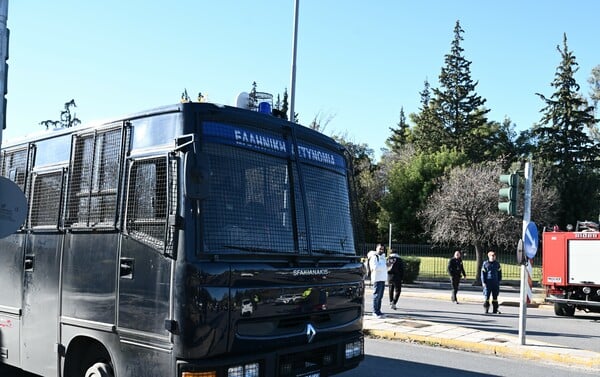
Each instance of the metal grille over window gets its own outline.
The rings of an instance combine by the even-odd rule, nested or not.
[[[176,182],[171,183],[170,188],[167,175],[167,158],[162,157],[133,162],[131,167],[127,207],[127,231],[131,237],[162,250],[165,244],[168,204],[167,194],[168,190],[176,190],[173,186]]]
[[[74,150],[71,169],[72,174],[67,209],[67,225],[74,227],[93,227],[98,228],[103,227],[114,228],[117,220],[117,192],[119,180],[119,174],[121,163],[121,129],[88,135],[74,136]]]
[[[293,227],[290,194],[291,187],[287,160],[250,150],[218,144],[207,144],[204,148],[210,159],[210,193],[208,199],[203,201],[204,227],[204,246],[209,251],[276,252],[294,252]]]
[[[2,176],[6,177],[15,182],[23,191],[25,188],[26,177],[27,167],[27,158],[28,154],[27,149],[23,149],[15,151],[7,152],[3,152],[2,157]]]
[[[57,228],[60,216],[61,194],[61,190],[63,179],[63,174],[61,171],[40,175],[33,175],[33,190],[30,214],[30,222],[29,226],[32,228],[38,227]]]
[[[311,236],[311,244],[313,252],[334,253],[354,253],[354,239],[350,213],[350,206],[346,180],[345,176],[330,170],[308,165],[304,165],[302,170],[304,174],[304,182],[309,216]]]
[[[168,212],[169,216],[175,216],[177,212],[178,184],[177,180],[178,174],[177,175],[178,165],[176,159],[170,159],[169,161],[170,173],[168,177],[168,199]],[[165,252],[170,255],[172,255],[173,251],[175,232],[175,224],[169,224],[171,225],[168,229],[166,234],[165,247]]]

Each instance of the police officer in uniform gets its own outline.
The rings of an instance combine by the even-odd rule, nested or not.
[[[500,313],[498,309],[498,297],[500,284],[502,277],[501,265],[496,259],[496,253],[493,251],[488,251],[488,260],[483,263],[481,273],[481,279],[483,287],[483,293],[485,298],[484,305],[485,313],[489,313],[490,302],[489,304],[490,294],[492,297],[492,301],[493,313]]]

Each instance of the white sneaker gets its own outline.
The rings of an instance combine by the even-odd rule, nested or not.
[[[397,308],[395,304],[392,304],[391,307],[392,310],[396,310]]]
[[[379,319],[381,319],[385,318],[385,315],[384,314],[379,314],[381,315],[377,315],[375,316]]]

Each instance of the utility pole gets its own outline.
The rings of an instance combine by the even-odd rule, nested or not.
[[[8,56],[8,51],[9,31],[7,27],[8,5],[8,0],[0,0],[0,93],[2,94],[0,104],[0,146],[2,143],[2,135],[3,131],[6,127],[6,112],[7,76],[8,66],[7,62]]]
[[[293,39],[292,52],[291,80],[290,87],[290,108],[289,106],[290,114],[289,118],[291,122],[295,122],[295,92],[296,70],[296,61],[298,22],[299,4],[299,0],[295,0],[294,13]]]
[[[391,252],[392,248],[392,224],[390,221],[389,226],[389,235],[388,244],[390,252]]]

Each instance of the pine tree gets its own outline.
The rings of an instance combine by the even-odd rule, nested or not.
[[[534,136],[538,138],[537,157],[562,168],[569,168],[581,164],[595,164],[600,154],[598,147],[590,138],[586,132],[587,128],[595,124],[596,120],[593,115],[593,107],[588,105],[579,93],[580,87],[573,76],[578,70],[578,64],[572,51],[568,51],[567,38],[565,33],[563,43],[563,48],[557,45],[557,50],[561,54],[562,60],[556,71],[554,81],[550,84],[556,90],[549,99],[542,94],[536,93],[545,103],[545,107],[541,110],[542,118],[534,129]]]
[[[445,55],[445,65],[442,69],[439,78],[441,87],[433,90],[433,96],[431,100],[430,107],[444,130],[450,137],[448,147],[461,150],[474,162],[486,159],[481,153],[489,142],[492,132],[489,127],[486,115],[489,111],[483,107],[486,101],[474,91],[479,83],[472,80],[470,69],[471,61],[467,60],[463,55],[464,50],[461,46],[463,30],[457,20],[454,30],[454,40],[452,41],[450,53]]]
[[[392,151],[396,151],[406,144],[410,133],[409,128],[404,111],[403,107],[401,107],[399,118],[399,122],[397,123],[396,128],[392,127],[389,128],[392,134],[386,141],[386,142]]]
[[[593,115],[593,109],[579,93],[580,88],[573,75],[579,70],[575,55],[568,49],[566,33],[563,39],[563,47],[557,46],[561,59],[551,86],[556,89],[549,99],[542,94],[536,93],[545,103],[545,107],[541,110],[542,118],[532,131],[537,143],[534,153],[536,159],[549,164],[552,169],[553,183],[557,189],[561,198],[558,223],[563,226],[574,221],[595,218],[598,213],[598,175],[596,171],[600,155],[599,146],[588,135],[586,131],[597,122]]]
[[[285,119],[289,119],[288,113],[289,109],[288,94],[287,88],[285,88],[283,96],[283,102],[280,110],[281,110]]]
[[[249,94],[248,101],[248,108],[253,110],[257,108],[258,107],[257,94],[257,83],[254,81],[252,84],[252,88]]]
[[[449,136],[442,126],[435,114],[431,101],[431,92],[429,82],[425,79],[424,88],[420,93],[421,101],[421,107],[419,113],[410,115],[411,120],[415,125],[411,135],[412,141],[416,149],[421,152],[430,153],[434,153],[440,151],[442,146],[450,144]]]

